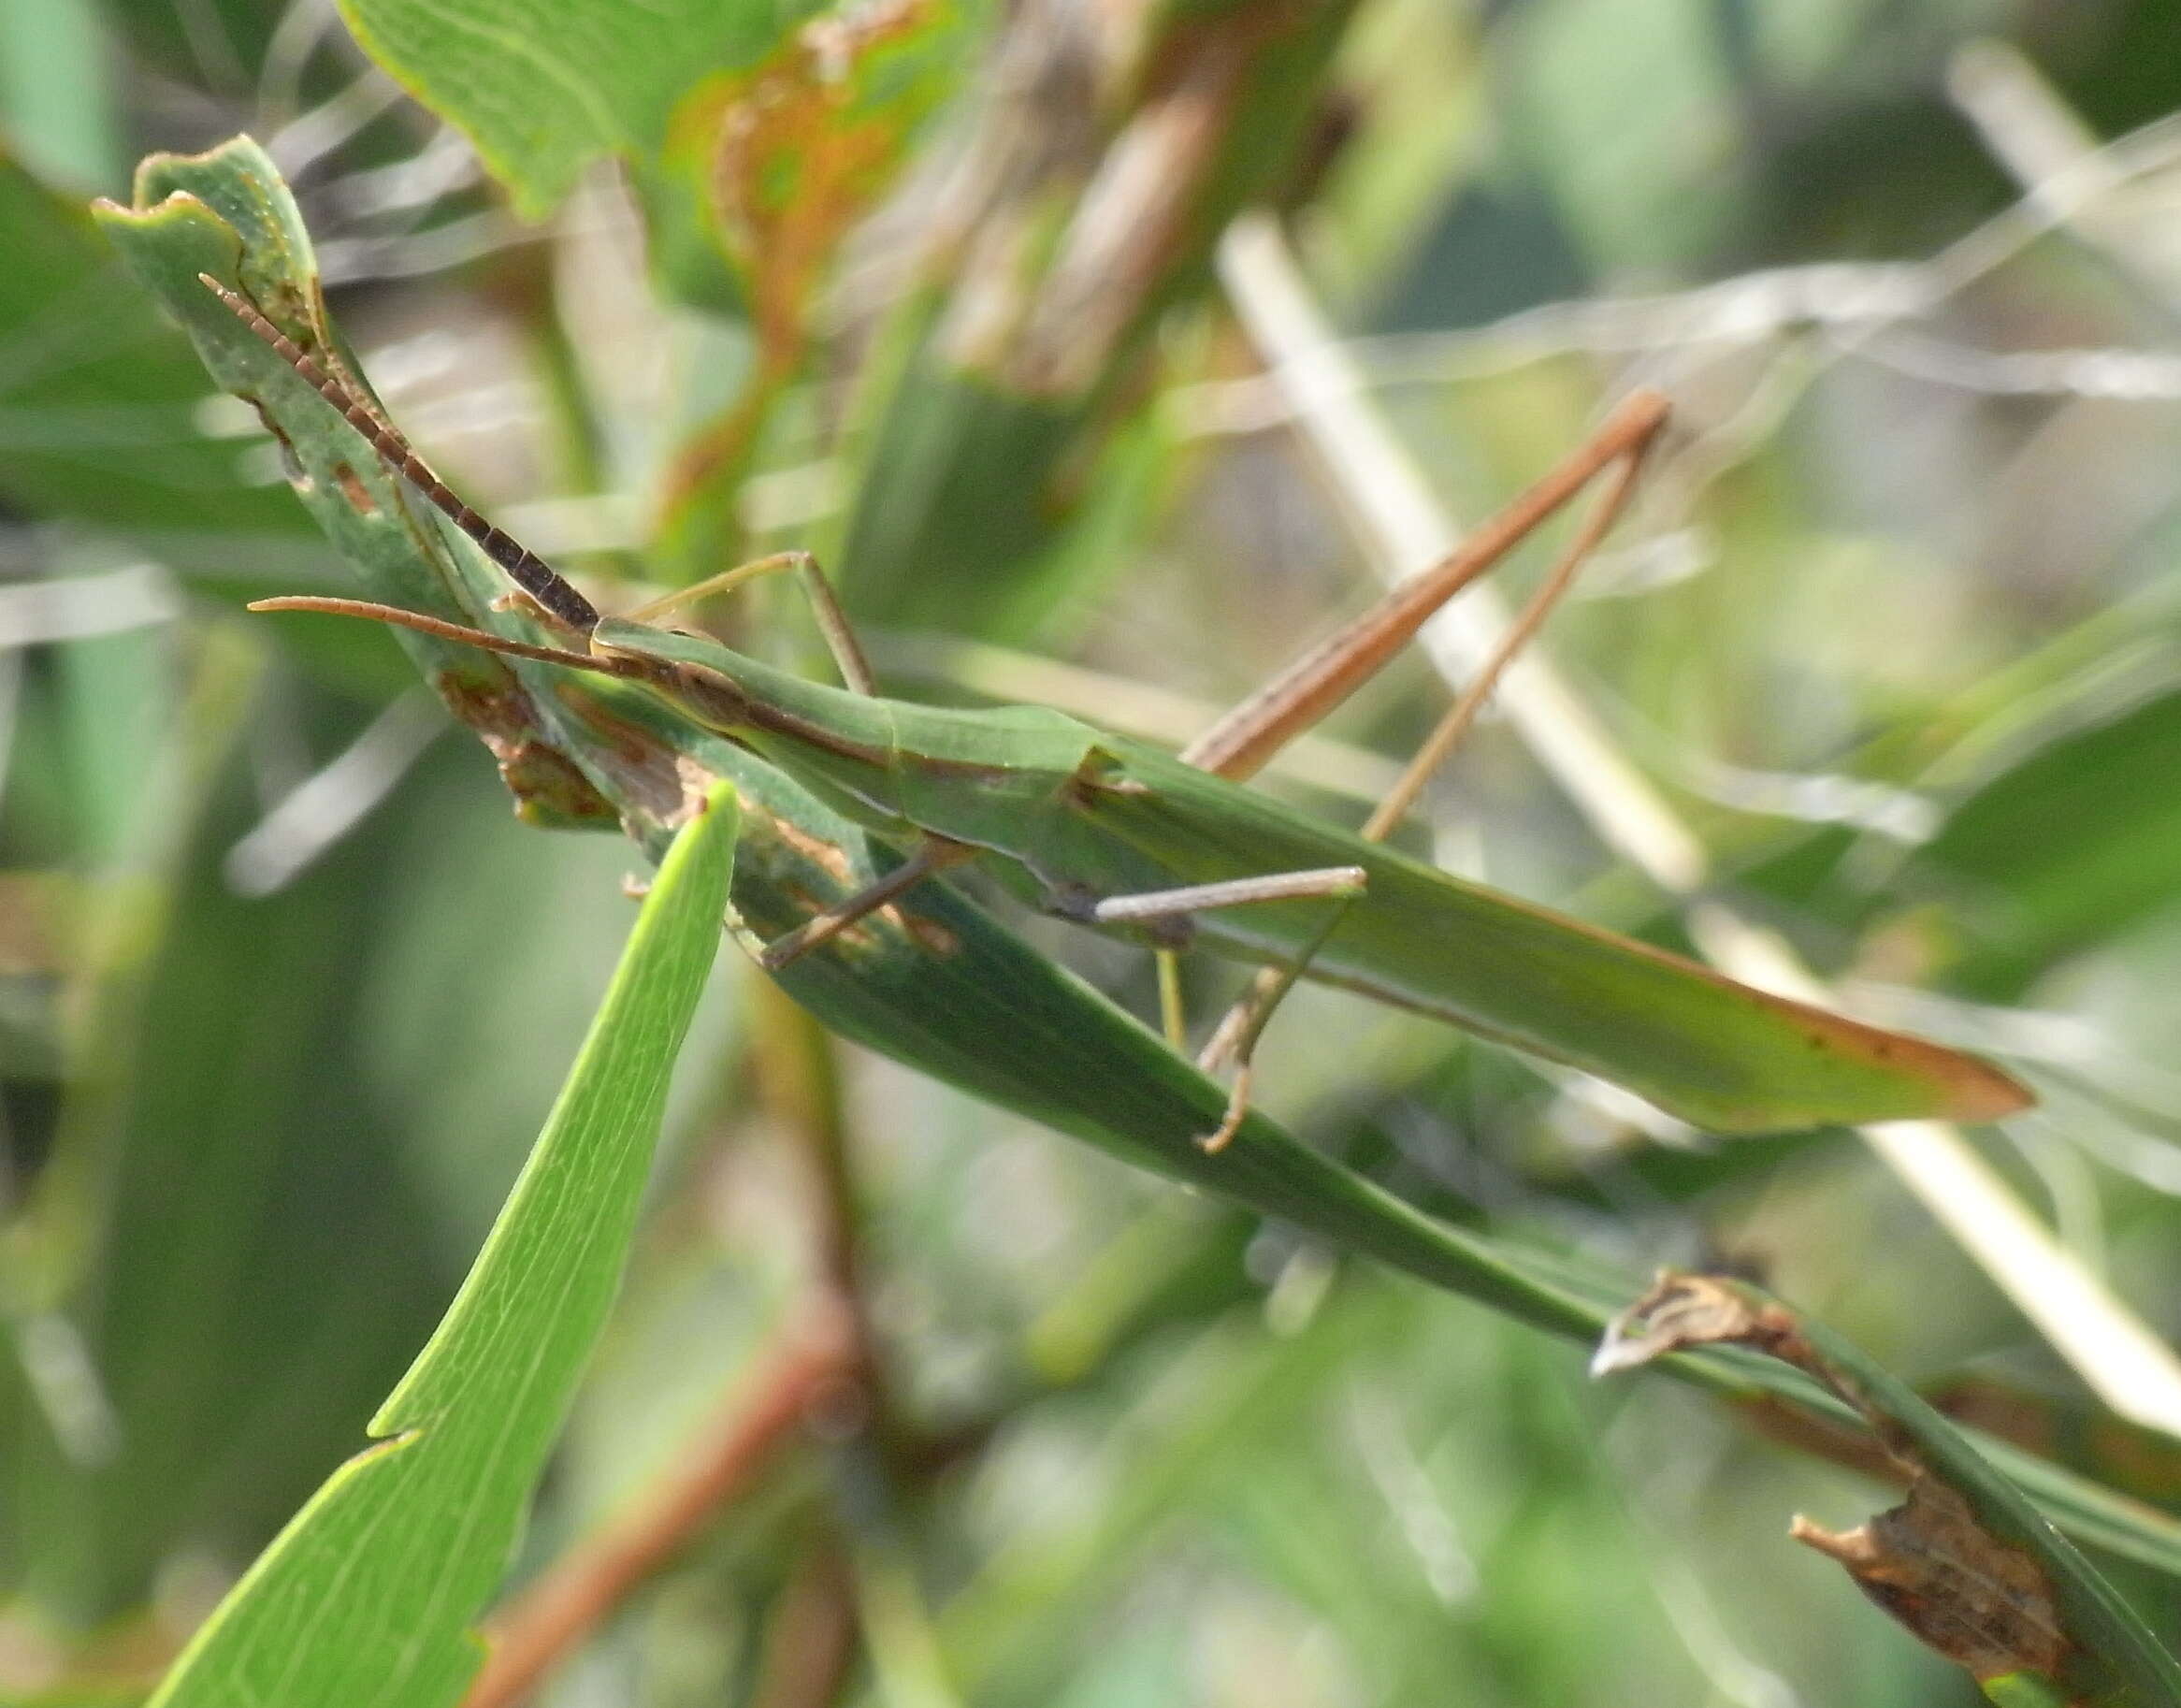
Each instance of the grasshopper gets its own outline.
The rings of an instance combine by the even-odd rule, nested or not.
[[[1728,1133],[1917,1117],[1991,1120],[2030,1101],[2018,1083],[1977,1058],[1741,985],[1684,959],[1466,881],[1385,847],[1382,839],[1620,507],[1667,412],[1654,393],[1629,398],[1595,438],[1455,550],[1320,644],[1177,756],[1040,706],[941,709],[880,697],[814,560],[797,552],[758,561],[622,617],[605,616],[549,565],[464,504],[360,394],[329,375],[241,296],[208,274],[201,282],[521,587],[538,618],[574,644],[546,646],[363,601],[299,597],[257,601],[256,610],[315,610],[376,618],[519,658],[614,678],[662,702],[692,724],[738,741],[906,855],[877,883],[770,944],[759,960],[771,971],[836,937],[925,879],[976,859],[1031,904],[1085,924],[1147,934],[1168,948],[1191,933],[1268,968],[1206,1051],[1240,1062],[1227,1115],[1206,1147],[1224,1144],[1248,1107],[1248,1053],[1278,997],[1301,971],[1427,1012],[1498,1042],[1598,1075],[1700,1126]],[[1609,467],[1616,477],[1525,610],[1508,644],[1451,712],[1393,797],[1360,832],[1307,820],[1241,785],[1287,740],[1318,719],[1412,635],[1432,613]],[[847,687],[819,683],[645,619],[751,575],[788,567],[802,569]]]

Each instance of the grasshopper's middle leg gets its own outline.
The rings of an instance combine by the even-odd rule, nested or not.
[[[753,559],[667,594],[626,614],[631,621],[650,622],[670,612],[734,589],[766,575],[792,570],[799,572],[821,634],[847,687],[858,694],[872,695],[876,691],[874,675],[831,586],[816,557],[805,550],[789,550]]]
[[[758,957],[760,966],[769,973],[776,972],[885,906],[922,880],[975,857],[979,850],[975,847],[928,834],[907,860],[837,905],[813,917],[766,946]]]
[[[867,696],[876,692],[875,677],[829,580],[813,553],[794,549],[753,559],[667,594],[628,614],[633,621],[649,622],[674,610],[736,588],[763,576],[791,570],[800,573],[820,631],[847,688]],[[929,835],[904,862],[853,895],[767,945],[758,958],[767,972],[776,972],[886,905],[919,881],[974,856],[974,847]]]

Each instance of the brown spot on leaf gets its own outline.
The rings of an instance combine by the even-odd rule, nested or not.
[[[767,368],[792,367],[800,357],[811,297],[839,240],[889,181],[910,131],[928,105],[912,94],[874,97],[870,80],[887,49],[907,42],[936,21],[941,9],[932,0],[870,0],[814,20],[754,69],[713,85],[684,121],[703,128],[702,107],[711,108],[710,194],[724,242],[749,273],[754,315]]]
[[[2070,1461],[2138,1498],[2168,1503],[2181,1498],[2181,1443],[2164,1430],[2119,1419],[2084,1399],[2028,1389],[1986,1376],[1962,1375],[1946,1380],[1925,1393],[1926,1400],[1950,1420],[1982,1430],[2041,1456]]]
[[[570,711],[601,740],[583,747],[585,759],[604,774],[603,786],[595,786],[556,737],[540,722],[539,709],[520,681],[499,660],[477,654],[470,661],[434,672],[431,685],[455,716],[472,730],[495,758],[516,802],[517,814],[533,822],[570,828],[600,828],[622,819],[672,827],[690,812],[689,794],[701,801],[713,781],[708,773],[686,786],[676,767],[678,757],[644,730],[614,717],[594,697],[562,694]]]
[[[79,880],[56,872],[17,871],[0,874],[0,977],[37,977],[65,972],[77,965],[80,953],[79,924],[84,913],[84,897]]]
[[[951,956],[961,951],[961,944],[959,934],[936,920],[923,915],[906,914],[901,917],[901,922],[909,936],[925,951],[937,955]]]
[[[925,32],[949,27],[953,13],[938,0],[867,0],[808,22],[756,67],[701,81],[673,115],[664,153],[669,168],[701,178],[721,244],[746,278],[758,350],[756,372],[740,400],[695,439],[668,477],[668,511],[741,464],[776,394],[801,367],[814,318],[810,304],[842,239],[890,183],[909,137],[945,86],[945,79],[897,65],[898,50],[916,54]]]
[[[770,868],[767,875],[773,887],[807,918],[837,907],[866,882],[845,849],[785,818],[762,815],[760,834],[786,849],[792,858],[825,874],[830,889],[799,881],[793,874]],[[874,954],[888,948],[887,938],[909,941],[930,953],[950,955],[960,951],[960,938],[950,928],[897,902],[881,907],[837,934],[820,952]],[[745,816],[753,809],[745,803]]]
[[[853,868],[848,856],[838,845],[814,835],[787,819],[775,819],[774,824],[779,839],[799,856],[824,870],[845,890],[852,886],[854,878]]]
[[[490,745],[515,744],[539,738],[540,732],[529,698],[511,673],[498,659],[479,659],[473,668],[460,667],[439,671],[432,679],[433,686],[449,710]]]
[[[368,490],[351,465],[344,461],[334,464],[333,474],[350,506],[361,514],[368,515],[376,514],[377,506]]]
[[[1845,1420],[1820,1413],[1772,1396],[1759,1394],[1736,1402],[1739,1414],[1762,1437],[1803,1454],[1822,1458],[1883,1483],[1905,1487],[1909,1478],[1903,1467],[1867,1433]]]
[[[554,693],[565,711],[578,720],[585,734],[595,739],[581,743],[585,760],[606,775],[605,789],[629,812],[645,823],[674,829],[693,817],[715,778],[644,726],[619,716],[581,681],[571,676],[556,681]]]
[[[512,744],[495,743],[493,746],[501,778],[514,798],[517,817],[527,823],[545,829],[613,829],[620,823],[620,814],[564,753],[538,740]]]
[[[555,682],[555,695],[568,711],[580,719],[585,728],[612,748],[614,759],[622,763],[636,763],[659,744],[651,731],[641,724],[618,716],[587,688],[586,685],[571,676]]]
[[[278,418],[255,393],[238,392],[236,396],[250,406],[267,433],[276,442],[282,473],[291,487],[299,493],[307,493],[312,489],[314,483]]]
[[[1062,800],[1079,810],[1095,810],[1099,796],[1144,797],[1153,793],[1148,786],[1127,774],[1124,761],[1105,748],[1092,745],[1061,788]]]
[[[709,810],[711,792],[720,780],[717,774],[686,753],[674,750],[672,754],[672,767],[680,790],[680,805],[666,816],[664,822],[677,829]]]

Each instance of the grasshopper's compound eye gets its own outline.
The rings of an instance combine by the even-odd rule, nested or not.
[[[594,642],[594,653],[618,664],[642,665],[641,677],[705,727],[721,731],[749,726],[753,721],[752,702],[747,692],[719,672],[674,660],[666,660],[632,648],[614,648],[610,644]],[[636,676],[640,672],[630,668],[627,673]]]
[[[707,706],[719,723],[741,723],[748,720],[751,709],[750,698],[744,689],[719,673],[701,667],[684,664],[677,667],[682,691],[690,698]]]

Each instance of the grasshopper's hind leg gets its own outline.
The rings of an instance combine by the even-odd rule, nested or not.
[[[1272,902],[1324,897],[1344,898],[1360,893],[1366,876],[1362,867],[1349,865],[1295,871],[1103,898],[1082,910],[1089,922],[1099,924],[1145,923],[1179,919],[1213,908]]]
[[[1385,840],[1464,737],[1501,677],[1575,581],[1575,573],[1627,505],[1645,456],[1668,417],[1656,397],[1635,397],[1568,467],[1568,491],[1551,496],[1555,506],[1606,466],[1613,471],[1601,496],[1474,677],[1451,707],[1361,831],[1366,843]],[[1204,1151],[1225,1150],[1249,1110],[1249,1059],[1269,1020],[1349,910],[1343,900],[1294,961],[1263,969],[1214,1033],[1196,1064],[1210,1072],[1227,1060],[1235,1062],[1235,1085],[1220,1127],[1204,1140]],[[1199,753],[1196,762],[1225,774],[1244,774],[1259,751],[1253,739],[1234,753]],[[1459,551],[1440,570],[1465,560]]]

